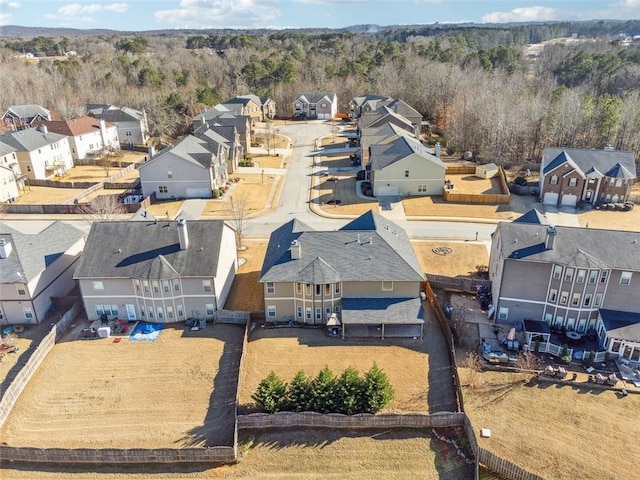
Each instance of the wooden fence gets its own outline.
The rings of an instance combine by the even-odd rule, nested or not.
[[[240,325],[247,325],[250,319],[251,313],[243,311],[219,310],[214,313],[213,323],[235,324]]]
[[[445,289],[445,290],[471,293],[476,294],[479,287],[491,287],[491,280],[478,279],[463,277],[451,277],[440,275],[427,274],[427,278],[430,285],[435,288]]]
[[[273,414],[259,413],[238,416],[238,429],[252,429],[294,427],[343,428],[349,429],[358,428],[434,428],[457,427],[464,426],[465,413],[449,412],[430,414],[413,413],[393,414],[359,414],[355,415],[333,414],[323,414],[315,412],[278,412]]]
[[[475,457],[478,459],[479,463],[485,466],[490,470],[507,478],[513,480],[544,480],[544,478],[538,475],[529,472],[516,464],[497,455],[481,447],[478,447],[478,455]]]
[[[450,202],[480,204],[508,204],[510,201],[510,194],[507,183],[505,174],[503,169],[499,166],[498,177],[501,189],[503,193],[497,194],[483,194],[461,193],[456,193],[445,188],[443,192],[443,200]],[[456,174],[470,174],[475,175],[476,166],[447,166],[446,173],[451,175]]]

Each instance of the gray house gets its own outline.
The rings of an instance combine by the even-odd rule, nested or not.
[[[227,170],[230,175],[238,170],[239,163],[243,159],[245,152],[241,142],[239,133],[234,125],[215,125],[211,127],[207,124],[205,124],[194,131],[193,135],[206,141],[213,141],[219,143],[224,143],[228,148]]]
[[[640,310],[640,245],[637,232],[590,229],[547,225],[543,217],[529,213],[529,221],[501,222],[493,236],[489,270],[497,322],[512,324],[529,320],[544,322],[550,327],[583,333],[596,330],[603,348],[614,354],[632,360],[640,360],[640,324],[637,314]],[[625,338],[616,338],[612,331],[624,327]],[[636,332],[634,337],[627,336],[631,332]]]
[[[424,276],[406,233],[398,226],[370,210],[337,231],[316,231],[297,220],[290,221],[273,232],[270,238],[259,281],[264,285],[265,312],[267,321],[294,322],[312,325],[326,325],[330,319],[342,324],[342,337],[422,337],[424,320],[420,297],[421,286]]]
[[[338,110],[338,101],[336,93],[321,93],[316,92],[312,93],[299,93],[293,103],[293,117],[302,116],[311,119],[315,119],[326,120],[335,118]]]
[[[189,317],[211,319],[217,310],[222,309],[234,279],[237,268],[235,232],[223,221],[192,221],[178,220],[177,222],[159,221],[129,221],[97,222],[93,224],[89,233],[85,252],[74,276],[79,284],[87,316],[91,320],[99,319],[104,313],[111,319],[118,317],[122,319],[167,323],[183,321]]]
[[[51,115],[49,110],[37,104],[28,104],[26,105],[18,105],[10,106],[5,113],[1,116],[6,128],[13,130],[20,130],[34,126],[37,122],[42,121],[51,120]]]
[[[119,107],[108,104],[86,104],[87,115],[99,119],[112,123],[117,125],[118,139],[121,145],[146,145],[149,138],[149,131],[146,113],[144,110],[138,110],[127,107]]]
[[[164,149],[151,159],[140,166],[139,171],[143,195],[148,196],[155,191],[157,199],[186,198],[213,198],[213,191],[224,186],[228,177],[227,161],[229,148],[222,136],[214,140],[213,135],[198,137],[189,134],[177,143]]]

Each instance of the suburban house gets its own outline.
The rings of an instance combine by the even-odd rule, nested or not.
[[[232,111],[228,108],[220,104],[219,104],[207,109],[206,109],[199,114],[193,117],[192,122],[192,126],[195,130],[200,127],[206,123],[208,124],[213,123],[213,119],[217,118],[224,114],[227,114],[231,116],[235,116]],[[251,123],[249,118],[249,124]]]
[[[232,113],[236,115],[245,115],[251,117],[252,123],[257,121],[261,122],[267,119],[273,119],[275,116],[275,101],[274,101],[268,97],[261,97],[254,95],[241,95],[233,98],[222,103],[222,106],[226,107]]]
[[[293,102],[293,117],[303,116],[304,118],[326,120],[335,118],[338,110],[338,101],[336,93],[300,93]]]
[[[424,276],[406,233],[398,226],[376,213],[369,211],[338,230],[330,231],[316,231],[296,219],[284,224],[271,234],[259,280],[263,284],[266,320],[273,322],[295,322],[311,325],[342,324],[342,337],[422,337],[424,320],[420,296]]]
[[[380,102],[392,102],[392,98],[384,95],[370,94],[366,94],[361,96],[354,97],[349,103],[350,118],[356,119],[360,117],[364,109],[366,111],[373,111],[377,109]]]
[[[417,139],[404,135],[398,135],[387,139],[380,143],[370,146],[370,177],[374,196],[442,195],[445,179],[446,167],[440,159],[428,152],[426,147],[421,144]]]
[[[46,126],[49,132],[57,133],[68,137],[70,145],[72,156],[74,160],[81,160],[93,158],[102,154],[120,149],[117,127],[115,124],[87,116],[78,118],[67,120],[46,121],[38,122],[38,125],[42,125]]]
[[[359,134],[368,128],[374,128],[379,127],[387,123],[391,123],[409,132],[414,136],[418,136],[420,129],[420,124],[416,124],[386,106],[382,106],[376,110],[369,112],[363,112],[358,121],[358,126],[357,130]]]
[[[122,145],[146,145],[149,138],[149,131],[146,112],[143,110],[137,110],[127,107],[119,107],[108,104],[86,104],[87,115],[117,125],[117,130],[119,143]]]
[[[251,128],[252,122],[250,117],[245,115],[237,116],[232,113],[225,107],[218,105],[194,117],[192,125],[193,129],[196,130],[202,127],[206,124],[210,128],[215,130],[219,127],[235,127],[240,144],[244,152],[248,152],[251,145]]]
[[[545,218],[535,213],[527,212],[528,219],[511,222],[500,222],[493,236],[489,268],[496,322],[512,324],[517,323],[536,323],[542,326],[539,330],[554,328],[580,333],[597,332],[600,347],[613,355],[637,361],[640,357],[640,291],[638,287],[640,280],[640,233],[548,225]]]
[[[15,148],[20,170],[28,179],[47,179],[54,176],[63,174],[74,165],[68,138],[60,134],[49,132],[46,126],[42,125],[36,128],[29,128],[0,136],[0,142]]]
[[[634,153],[613,150],[609,148],[603,150],[550,148],[544,148],[540,173],[540,198],[545,204],[575,207],[580,202],[593,204],[612,203],[623,203],[628,200],[629,194],[637,176]]]
[[[84,246],[84,232],[64,222],[54,222],[39,230],[30,224],[25,231],[20,231],[0,222],[0,324],[34,324],[43,321],[53,305],[51,298],[67,295],[75,286],[73,275]]]
[[[24,187],[26,176],[22,175],[18,161],[15,148],[0,141],[0,202],[13,202],[20,194]]]
[[[148,196],[155,192],[157,199],[186,198],[210,198],[214,196],[213,191],[224,186],[228,177],[227,170],[228,147],[222,137],[217,141],[209,137],[199,137],[188,135],[177,143],[164,149],[139,167],[139,173],[143,195]]]
[[[78,281],[87,317],[91,320],[99,319],[104,313],[111,319],[116,318],[163,323],[184,321],[188,318],[211,319],[223,307],[237,270],[237,261],[235,231],[223,221],[188,221],[181,219],[177,221],[118,221],[93,223],[89,233],[85,251],[73,277]]]
[[[13,130],[21,130],[33,126],[36,122],[44,120],[51,120],[50,111],[39,105],[33,104],[29,105],[17,105],[9,107],[2,117],[4,123],[7,128]]]
[[[227,173],[231,174],[237,171],[240,162],[244,157],[244,149],[240,141],[240,137],[236,128],[232,125],[222,126],[224,125],[218,125],[211,128],[206,124],[194,130],[193,135],[206,141],[211,141],[225,144],[228,148],[227,169]]]
[[[400,135],[413,136],[413,132],[390,122],[386,122],[381,125],[363,128],[360,132],[360,137],[359,148],[362,161],[362,165],[367,166],[370,162],[370,146],[380,143],[389,138]]]

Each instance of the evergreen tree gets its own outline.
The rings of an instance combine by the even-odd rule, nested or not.
[[[311,379],[302,371],[298,371],[289,385],[288,390],[288,400],[290,409],[297,412],[305,411],[310,409],[311,399]]]
[[[314,412],[325,413],[334,412],[334,399],[336,384],[336,378],[328,366],[325,366],[311,382],[311,394],[312,394],[310,407]]]
[[[282,409],[285,403],[287,386],[285,382],[272,371],[271,371],[267,377],[261,381],[256,391],[252,397],[255,402],[267,413],[274,413]]]
[[[357,370],[353,367],[347,367],[337,380],[335,394],[336,398],[335,403],[335,412],[352,415],[363,411],[364,403],[364,382]]]
[[[376,413],[389,405],[394,395],[394,391],[385,373],[377,367],[376,362],[365,375],[364,381],[365,401],[364,411],[367,413]]]

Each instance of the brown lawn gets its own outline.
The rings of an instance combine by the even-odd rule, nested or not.
[[[81,193],[84,189],[73,189],[46,187],[32,186],[27,188],[25,192],[15,200],[17,204],[30,205],[37,205],[62,203]]]
[[[640,231],[640,205],[636,205],[632,211],[626,211],[592,210],[578,213],[578,219],[581,227],[585,227],[603,229],[608,229],[630,231]]]
[[[411,242],[415,253],[419,260],[424,272],[436,275],[442,275],[454,277],[459,276],[469,276],[477,274],[477,265],[488,266],[489,256],[486,245],[480,242],[425,241],[417,241],[415,240]],[[452,253],[445,255],[436,254],[433,249],[437,247],[448,247],[452,249]]]
[[[290,144],[290,140],[288,137],[274,133],[272,133],[269,139],[269,143],[271,148],[276,148],[280,149],[284,148],[288,148]],[[264,131],[260,131],[252,136],[252,142],[258,144],[262,146],[267,144],[267,135]]]
[[[170,219],[174,219],[182,207],[184,200],[170,200],[166,201],[159,201],[149,206],[146,210],[150,213],[158,218],[164,218],[169,217]]]
[[[222,198],[208,201],[202,213],[203,217],[223,218],[224,219],[233,218],[230,211],[231,205],[231,198],[233,197],[237,209],[238,207],[238,202],[245,202],[245,216],[249,217],[257,214],[265,209],[269,209],[275,202],[277,198],[277,191],[273,189],[280,189],[283,183],[281,176],[254,174],[238,174],[233,176],[242,179],[237,183],[232,185]],[[270,205],[267,203],[273,191],[272,201]]]
[[[264,311],[263,292],[263,287],[258,281],[267,246],[267,241],[244,241],[243,243],[246,249],[238,252],[238,256],[244,259],[245,263],[239,267],[228,297],[225,303],[225,309],[229,310],[250,311]]]
[[[181,325],[163,330],[156,342],[132,342],[126,337],[118,344],[113,339],[79,340],[79,331],[86,323],[82,322],[54,347],[19,399],[0,433],[0,441],[12,446],[53,447],[124,448],[136,447],[149,448],[215,445],[230,445],[233,437],[233,399],[235,395],[237,368],[242,343],[243,327],[229,325],[209,326],[200,332],[185,332]],[[226,360],[224,365],[219,364],[224,351]],[[213,390],[214,383],[223,387]]]
[[[323,168],[332,168],[351,167],[350,155],[336,155],[334,156],[324,156],[318,157],[318,161],[317,165]]]
[[[512,220],[520,216],[522,212],[515,212],[510,205],[484,205],[464,204],[445,202],[442,197],[414,197],[404,198],[402,201],[405,212],[407,216],[444,216],[453,217],[484,218],[498,220]]]
[[[0,392],[4,391],[10,382],[14,379],[18,372],[16,365],[18,364],[23,365],[28,357],[50,330],[49,324],[50,322],[59,320],[60,316],[56,311],[53,316],[36,325],[26,325],[24,331],[19,333],[13,333],[2,339],[2,344],[14,345],[18,347],[17,351],[5,354],[0,361]]]
[[[120,169],[116,166],[112,166],[108,169],[99,165],[83,165],[79,166],[75,166],[70,169],[61,176],[52,179],[52,180],[64,182],[97,182],[106,180],[107,178],[116,174]],[[139,178],[138,170],[134,169],[117,181],[120,182],[127,182]]]
[[[256,168],[284,168],[287,158],[286,156],[265,155],[257,154],[248,154],[248,158],[249,158],[253,161]],[[233,177],[238,176],[234,174]]]
[[[250,339],[245,356],[245,368],[241,375],[240,403],[244,410],[255,408],[252,396],[260,381],[273,371],[287,382],[300,370],[313,377],[327,364],[334,373],[339,375],[346,367],[353,366],[362,374],[371,368],[374,361],[386,373],[395,391],[395,397],[387,410],[391,412],[417,412],[452,411],[453,394],[449,376],[445,373],[448,362],[444,342],[440,342],[433,320],[426,320],[424,340],[395,340],[391,342],[371,340],[360,342],[350,342],[328,337],[324,329],[283,328],[271,329],[256,327],[250,334]],[[426,312],[426,318],[430,317],[430,312]]]
[[[375,199],[369,200],[358,197],[355,192],[356,178],[351,174],[337,174],[329,176],[315,176],[312,180],[312,191],[311,198],[315,205],[319,206],[324,212],[334,215],[358,216],[371,210],[378,211],[378,204]],[[334,193],[336,199],[340,200],[340,205],[328,204],[328,202],[334,200]],[[333,182],[328,179],[338,178],[338,182]]]
[[[444,180],[449,180],[455,186],[451,193],[472,194],[500,194],[505,193],[502,189],[500,181],[498,177],[487,179],[481,178],[471,174],[447,174]]]
[[[477,379],[472,381],[473,388],[469,386],[470,377],[468,369],[461,369],[461,378],[464,388],[465,407],[477,433],[480,428],[491,428],[491,439],[477,437],[480,445],[548,479],[550,474],[556,480],[569,480],[586,476],[590,479],[634,478],[640,453],[640,432],[637,421],[640,414],[640,395],[621,396],[612,391],[593,389],[585,384],[575,386],[540,383],[530,386],[522,382],[522,376],[518,374],[489,371],[477,374]]]

